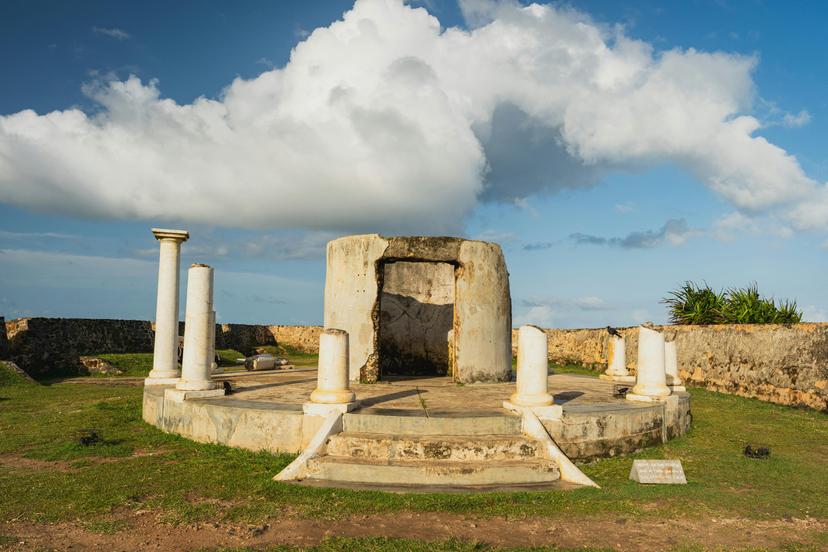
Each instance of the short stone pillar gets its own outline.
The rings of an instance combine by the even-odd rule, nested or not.
[[[225,369],[216,362],[216,313],[214,309],[211,313],[210,329],[211,345],[211,374],[223,374]]]
[[[153,234],[160,243],[160,252],[158,278],[153,367],[145,381],[145,385],[168,385],[175,384],[180,376],[177,359],[178,341],[180,244],[189,238],[188,232],[183,230],[152,229]]]
[[[193,264],[188,273],[184,344],[181,378],[176,385],[176,390],[186,392],[181,398],[211,396],[223,394],[223,389],[219,389],[219,383],[211,380],[212,349],[211,330],[215,331],[212,324],[213,268],[202,264]]]
[[[631,383],[635,382],[635,377],[629,374],[626,364],[626,344],[625,337],[619,334],[616,330],[612,330],[609,335],[607,352],[608,366],[606,371],[598,377],[601,379],[618,382]]]
[[[560,417],[562,407],[553,405],[553,397],[548,391],[548,336],[542,329],[532,325],[522,325],[518,331],[518,342],[516,384],[516,390],[509,400],[503,403],[504,408],[512,411],[519,412],[526,408],[530,409],[543,419]]]
[[[671,391],[676,392],[684,392],[686,390],[680,377],[678,366],[677,349],[677,345],[675,340],[671,340],[669,341],[665,341],[665,364],[666,382]]]
[[[651,402],[664,399],[672,393],[666,384],[664,335],[660,332],[642,325],[639,329],[638,356],[638,363],[636,377],[636,384],[625,397],[630,400]]]
[[[346,412],[352,410],[359,404],[349,386],[349,337],[347,332],[340,329],[326,328],[320,333],[318,364],[318,376],[317,388],[310,394],[310,402],[304,404],[303,410],[307,414],[326,415],[332,412]]]

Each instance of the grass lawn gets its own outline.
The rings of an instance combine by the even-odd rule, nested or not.
[[[478,516],[504,516],[514,519],[541,516],[551,519],[621,515],[628,520],[727,517],[772,520],[795,518],[828,519],[828,415],[796,409],[691,388],[694,422],[688,435],[636,454],[593,462],[581,468],[603,488],[553,492],[406,495],[377,492],[309,488],[273,482],[271,478],[292,460],[293,456],[249,452],[216,445],[197,444],[163,432],[141,421],[141,386],[51,383],[43,386],[24,383],[0,376],[0,522],[46,522],[77,521],[92,530],[103,532],[123,529],[115,518],[119,512],[145,510],[156,511],[160,522],[175,524],[209,521],[260,523],[285,513],[305,518],[341,519],[350,515],[437,512]],[[633,458],[680,458],[690,483],[686,486],[641,486],[627,479]],[[458,541],[442,543],[443,548],[383,539],[341,540],[328,541],[321,550],[393,550],[484,550]],[[746,443],[768,445],[773,453],[767,461],[744,458],[742,451]],[[81,429],[95,429],[102,441],[88,447],[77,440]],[[574,367],[555,366],[557,372],[590,373]],[[136,356],[141,362],[132,374],[149,368],[144,358]]]

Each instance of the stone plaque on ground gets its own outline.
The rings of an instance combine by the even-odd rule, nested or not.
[[[686,484],[687,482],[680,460],[634,460],[629,478],[637,482],[647,484]]]

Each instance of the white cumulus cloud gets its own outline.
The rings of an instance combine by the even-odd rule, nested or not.
[[[399,0],[359,0],[341,20],[315,30],[294,48],[288,64],[248,80],[237,78],[217,97],[181,104],[162,96],[159,83],[131,78],[88,86],[86,92],[100,107],[90,114],[74,108],[40,115],[30,110],[0,117],[0,201],[35,209],[92,217],[174,220],[252,227],[299,227],[323,230],[384,230],[435,233],[460,229],[464,218],[480,200],[511,201],[546,191],[595,183],[606,172],[671,162],[680,165],[741,210],[749,213],[774,208],[786,209],[801,227],[815,227],[828,209],[828,199],[804,173],[794,157],[757,134],[763,123],[750,113],[755,91],[751,73],[758,60],[752,57],[678,49],[657,52],[652,45],[597,24],[578,11],[537,4],[527,6],[481,1],[462,3],[472,29],[446,28],[424,8],[405,5]]]

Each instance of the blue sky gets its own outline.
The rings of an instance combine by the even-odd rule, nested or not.
[[[209,2],[143,3],[6,1],[0,5],[0,291],[0,314],[7,316],[72,316],[150,319],[154,314],[157,245],[149,230],[153,226],[190,229],[181,267],[204,261],[216,266],[216,304],[220,321],[317,325],[321,320],[325,241],[352,232],[455,234],[498,242],[504,248],[511,277],[514,319],[559,327],[618,325],[667,320],[661,297],[685,280],[705,281],[719,288],[757,282],[765,294],[796,299],[809,320],[828,320],[825,285],[828,217],[821,217],[828,171],[824,137],[828,128],[828,62],[823,28],[828,7],[778,2],[575,2],[534,9],[519,5],[431,0],[402,6],[367,0],[333,32],[325,30],[354,6],[349,2]],[[741,116],[751,118],[757,128],[740,134],[729,124]],[[418,9],[426,10],[441,26],[433,31]],[[338,100],[352,102],[344,125]],[[312,97],[321,89],[327,94],[322,104]],[[63,112],[59,123],[46,114]]]

